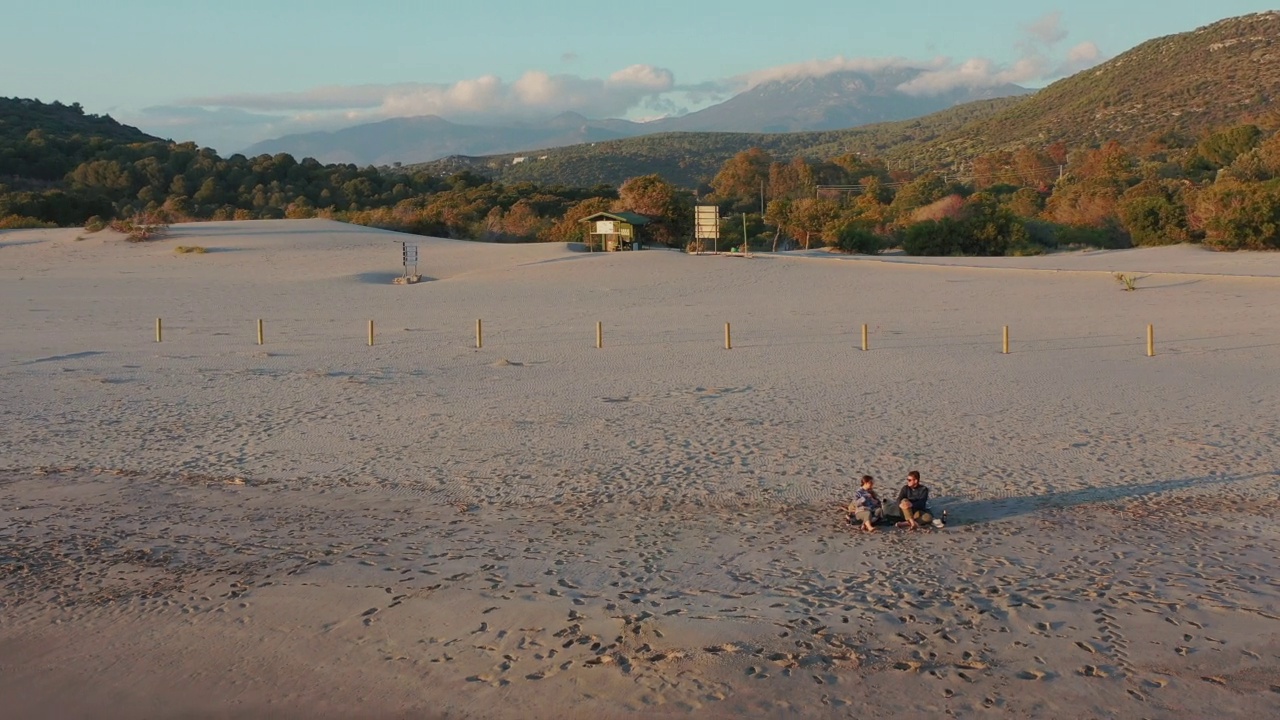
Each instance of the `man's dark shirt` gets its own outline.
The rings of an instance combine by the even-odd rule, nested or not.
[[[929,493],[929,489],[921,483],[912,489],[909,485],[904,485],[898,496],[899,504],[903,500],[910,500],[913,511],[924,511],[927,507]]]

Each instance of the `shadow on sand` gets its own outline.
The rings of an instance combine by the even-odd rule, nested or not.
[[[243,225],[232,222],[226,225],[218,226],[206,223],[189,223],[170,227],[165,236],[169,238],[192,237],[208,237],[224,235],[239,235],[250,234],[256,236],[298,235],[380,234],[399,235],[403,234],[371,227],[334,223],[318,227],[296,228],[284,223],[279,227],[255,227],[248,229]]]
[[[356,274],[350,277],[357,282],[364,284],[378,284],[393,285],[396,278],[402,277],[403,272],[366,272]],[[417,284],[427,283],[436,279],[423,275]]]
[[[49,362],[56,362],[74,360],[105,354],[103,351],[85,351],[81,352],[38,358],[19,363],[21,365],[28,365]]]
[[[1280,469],[1246,475],[1218,475],[1177,479],[1129,485],[1082,489],[1033,495],[1012,495],[981,499],[970,499],[962,496],[938,497],[937,509],[946,509],[953,524],[967,524],[987,522],[1025,515],[1047,508],[1068,508],[1083,505],[1126,500],[1173,491],[1214,486],[1226,486],[1263,477],[1280,476]]]

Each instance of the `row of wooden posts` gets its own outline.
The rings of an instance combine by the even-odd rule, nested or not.
[[[1147,324],[1147,356],[1155,356],[1154,333],[1154,325]],[[1002,354],[1010,354],[1010,339],[1009,326],[1005,325],[1002,329]],[[475,328],[476,348],[483,348],[483,321],[477,318]],[[870,350],[868,325],[864,324],[861,327],[861,350],[866,351]],[[265,344],[264,323],[263,319],[257,319],[256,329],[258,346]],[[726,322],[724,328],[724,349],[732,349],[731,323]],[[603,349],[603,322],[596,322],[596,349]],[[372,347],[375,343],[375,324],[373,320],[368,320],[367,344]],[[155,320],[155,335],[157,344],[163,341],[163,325],[161,317]]]

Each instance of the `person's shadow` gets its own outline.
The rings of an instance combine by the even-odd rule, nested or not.
[[[959,495],[938,497],[932,504],[937,511],[947,510],[949,523],[966,524],[988,522],[1032,513],[1040,509],[1070,507],[1087,504],[1111,502],[1191,488],[1235,484],[1262,477],[1280,476],[1280,469],[1243,475],[1215,475],[1150,482],[1134,485],[1121,485],[1026,495],[997,495],[992,497],[978,498]]]

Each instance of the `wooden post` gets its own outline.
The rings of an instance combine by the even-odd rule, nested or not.
[[[264,327],[262,319],[257,319],[257,345],[264,345]]]
[[[602,322],[598,321],[596,324],[596,349],[602,349],[603,345]]]
[[[1009,326],[1005,325],[1003,328],[1003,354],[1009,354],[1010,351],[1009,346],[1010,345],[1009,338]]]
[[[726,322],[725,325],[725,349],[728,350],[732,349],[731,336],[731,330],[730,323]]]
[[[477,318],[476,323],[476,348],[479,349],[483,347],[482,320]]]
[[[375,331],[374,320],[368,320],[368,345],[373,347],[375,338]]]
[[[156,342],[158,343],[162,342],[162,318],[156,318],[155,327],[155,332]]]
[[[1153,325],[1149,324],[1147,327],[1147,356],[1151,357],[1155,355],[1154,334],[1154,330]]]
[[[863,324],[861,328],[862,350],[865,351],[869,350],[868,333],[868,324]]]

